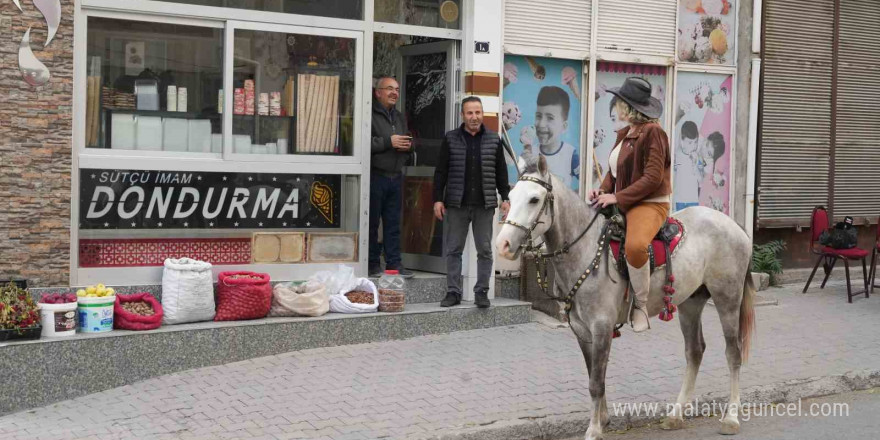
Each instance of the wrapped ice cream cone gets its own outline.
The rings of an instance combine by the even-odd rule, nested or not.
[[[580,101],[580,93],[581,91],[577,79],[577,75],[575,71],[572,67],[566,66],[562,71],[562,83],[567,85],[577,100]]]
[[[534,76],[537,80],[543,80],[546,76],[546,70],[543,66],[539,64],[531,57],[525,57],[525,59],[529,65],[530,68]]]
[[[516,83],[517,81],[518,70],[516,66],[512,63],[507,62],[504,66],[503,81],[504,87],[512,83]]]
[[[531,148],[532,146],[537,144],[537,138],[536,131],[534,126],[528,126],[522,128],[520,132],[520,137],[519,139],[524,148]]]

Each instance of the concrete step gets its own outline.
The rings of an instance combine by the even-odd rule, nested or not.
[[[496,298],[489,309],[478,309],[470,301],[451,308],[440,308],[436,295],[431,302],[407,304],[405,312],[352,315],[332,313],[317,318],[270,318],[248,321],[210,322],[165,326],[155,330],[138,332],[117,330],[101,334],[78,334],[72,337],[0,344],[0,371],[8,372],[0,382],[0,415],[45,405],[175,372],[305,349],[403,339],[426,335],[528,323],[531,304],[505,298]]]

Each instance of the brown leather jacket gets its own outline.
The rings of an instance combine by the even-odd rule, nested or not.
[[[605,193],[615,193],[620,210],[624,212],[644,200],[671,194],[671,162],[668,136],[658,123],[647,123],[635,127],[633,133],[629,135],[629,126],[618,131],[615,146],[623,140],[617,163],[617,179],[614,179],[609,170],[599,190]]]

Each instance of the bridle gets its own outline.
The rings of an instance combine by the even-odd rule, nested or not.
[[[538,184],[546,189],[547,193],[538,215],[534,222],[529,227],[508,219],[503,220],[500,224],[508,224],[526,232],[526,245],[522,247],[526,251],[530,252],[539,250],[542,243],[537,245],[534,242],[533,231],[542,223],[541,218],[544,213],[549,209],[550,225],[553,225],[554,212],[553,208],[554,204],[554,200],[552,184],[543,180],[529,176],[522,176],[517,180],[522,181],[526,181]]]
[[[528,252],[535,252],[537,276],[536,280],[544,295],[552,299],[564,302],[566,314],[570,312],[575,295],[589,275],[597,271],[603,252],[607,253],[610,246],[608,222],[604,226],[598,242],[599,247],[595,257],[565,296],[559,297],[548,293],[547,270],[548,260],[567,254],[573,245],[577,243],[591,228],[602,212],[598,211],[583,231],[571,242],[565,241],[559,250],[547,253],[539,252],[541,244],[535,245],[533,234],[538,225],[544,223],[540,220],[544,212],[549,209],[550,227],[554,223],[554,200],[552,183],[534,177],[522,175],[517,180],[535,183],[545,188],[547,193],[541,208],[537,217],[531,226],[526,226],[511,220],[504,219],[500,224],[508,224],[526,232],[526,244],[521,248]]]

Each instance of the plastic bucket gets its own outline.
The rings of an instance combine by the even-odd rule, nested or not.
[[[41,333],[42,337],[62,337],[71,336],[76,333],[76,319],[78,302],[71,302],[69,303],[57,304],[39,303],[38,305],[41,313],[42,331]]]
[[[81,332],[88,333],[110,332],[113,328],[114,305],[116,297],[115,296],[97,297],[79,297],[78,302],[79,328]]]

